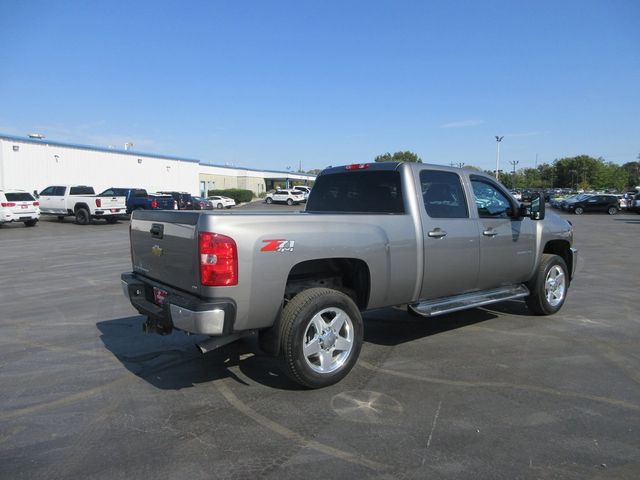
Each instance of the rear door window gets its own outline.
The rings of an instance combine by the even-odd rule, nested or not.
[[[424,205],[428,215],[432,218],[469,218],[467,207],[466,200],[459,176],[452,172],[447,172],[431,170],[424,170],[420,172],[420,178]]]
[[[316,180],[313,193],[309,198],[306,211],[323,212],[372,213],[391,213],[400,214],[405,212],[400,175],[398,171],[357,171],[350,172],[322,175]]]

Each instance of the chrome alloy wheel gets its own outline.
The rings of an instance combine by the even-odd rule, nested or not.
[[[548,302],[553,308],[558,305],[563,301],[566,291],[566,283],[565,274],[562,268],[558,265],[554,265],[547,274],[545,281],[545,295]]]
[[[354,327],[351,319],[347,313],[338,307],[331,307],[322,310],[313,316],[304,333],[303,356],[308,366],[317,373],[324,374],[334,372],[344,365],[349,357],[354,346]]]

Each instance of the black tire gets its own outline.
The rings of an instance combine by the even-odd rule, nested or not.
[[[271,197],[267,197],[265,200],[266,203],[268,204],[272,204],[273,200]]]
[[[609,207],[607,211],[607,212],[609,215],[613,215],[617,214],[618,210],[616,207]]]
[[[91,221],[91,216],[89,211],[85,208],[78,208],[76,211],[75,215],[76,223],[80,225],[87,225],[92,222]]]
[[[114,216],[109,216],[105,217],[107,223],[110,224],[114,224],[118,222],[118,218]]]
[[[291,199],[287,199],[287,204],[288,206],[292,206],[293,204],[293,200]]]
[[[33,220],[29,220],[24,222],[25,226],[28,227],[33,227],[37,224],[38,220],[34,219]]]
[[[321,388],[337,383],[347,375],[356,363],[361,349],[363,338],[363,324],[361,314],[352,299],[339,291],[323,288],[311,288],[296,295],[283,309],[280,323],[282,331],[281,345],[288,376],[297,383],[308,388]],[[319,353],[305,353],[305,342],[310,352],[315,346]],[[321,324],[321,332],[317,331],[317,324]]]
[[[532,312],[537,315],[550,315],[555,313],[560,310],[566,299],[569,285],[569,278],[567,266],[563,258],[557,255],[549,254],[543,254],[542,259],[538,268],[536,275],[527,285],[531,293],[526,300],[527,305]],[[562,273],[562,285],[559,284],[559,275],[553,275]],[[551,279],[557,283],[551,283]]]
[[[222,203],[218,203],[217,205],[217,209],[223,209],[223,205]]]
[[[57,216],[58,221],[63,222],[64,220],[64,216]]]
[[[584,211],[585,210],[581,207],[577,207],[574,209],[574,213],[577,215],[582,215]]]

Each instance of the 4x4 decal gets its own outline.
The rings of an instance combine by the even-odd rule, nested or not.
[[[275,239],[277,240],[263,240],[262,242],[267,243],[261,248],[261,252],[277,252],[281,253],[288,252],[293,252],[294,248],[295,240]]]

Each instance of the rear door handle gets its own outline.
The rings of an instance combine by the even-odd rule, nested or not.
[[[441,238],[446,236],[447,234],[447,232],[440,229],[440,228],[436,228],[433,230],[428,232],[428,236],[432,238]]]
[[[498,232],[491,228],[484,230],[483,233],[484,236],[493,237],[497,235],[498,233]]]

